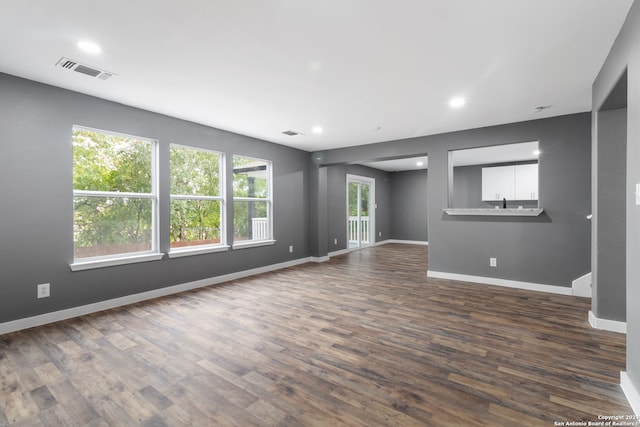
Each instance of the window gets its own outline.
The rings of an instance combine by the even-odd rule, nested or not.
[[[173,252],[178,251],[182,248],[189,248],[209,246],[220,246],[225,244],[224,226],[223,167],[223,155],[217,152],[171,144],[170,149],[170,183],[171,199],[170,234],[170,245]]]
[[[272,223],[271,214],[272,210],[271,181],[271,162],[263,160],[233,155],[233,185],[234,241],[241,244],[258,241],[272,241]]]
[[[155,180],[156,158],[156,142],[151,140],[79,127],[73,127],[74,245],[74,262],[109,259],[148,253],[156,253],[156,222],[157,200]]]

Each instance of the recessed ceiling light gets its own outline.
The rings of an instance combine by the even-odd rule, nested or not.
[[[78,42],[77,47],[81,50],[87,53],[94,54],[98,54],[102,51],[101,50],[100,46],[95,43],[88,41],[82,41]]]
[[[419,161],[415,164],[419,167],[420,167],[424,165],[424,162],[420,161]]]
[[[449,102],[450,107],[455,108],[459,108],[465,105],[466,104],[466,100],[462,97],[453,97]]]
[[[312,132],[315,134],[319,134],[323,133],[323,128],[319,126],[316,126],[312,128]]]

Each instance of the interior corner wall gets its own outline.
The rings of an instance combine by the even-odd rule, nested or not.
[[[452,173],[453,184],[455,189],[452,194],[453,208],[490,208],[489,204],[482,201],[482,165],[471,165],[469,166],[462,166],[454,167]]]
[[[418,241],[423,242],[428,241],[428,170],[416,170],[410,171],[395,172],[390,174],[391,190],[391,234],[390,238],[395,240]]]
[[[0,142],[2,149],[0,157],[0,198],[3,207],[0,219],[0,323],[228,274],[309,257],[309,153],[162,115],[0,73]],[[95,269],[71,272],[69,266],[73,259],[73,229],[72,126],[77,125],[156,139],[166,153],[168,143],[177,143],[224,152],[228,156],[236,154],[271,160],[273,165],[274,236],[277,241],[275,245]],[[51,298],[36,299],[36,285],[40,283],[51,283]],[[163,180],[158,188],[161,199],[169,200],[168,180]],[[227,170],[227,194],[232,194],[232,170]],[[169,241],[160,241],[160,247],[169,247]],[[231,203],[227,203],[227,213],[232,212]],[[294,253],[289,253],[289,245],[294,246]],[[227,225],[232,233],[232,221]]]
[[[637,261],[640,257],[640,221],[640,206],[635,204],[635,185],[640,182],[640,127],[640,66],[640,1],[634,1],[626,20],[593,85],[592,108],[594,112],[599,111],[623,74],[627,71],[627,109],[626,190],[625,199],[626,207],[626,298],[627,356],[627,364],[626,373],[637,395],[640,400],[640,265]],[[594,132],[593,137],[594,152],[599,147],[598,132]],[[599,158],[595,162],[594,175],[598,174],[597,164],[603,159]],[[595,255],[599,249],[599,241],[593,249]],[[597,188],[598,192],[606,191],[606,188]]]
[[[592,277],[592,311],[597,318],[626,322],[626,316],[626,187],[626,154],[627,108],[608,111],[600,111],[597,115],[598,152],[597,179],[597,211],[597,272]]]
[[[309,222],[310,226],[309,235],[310,254],[314,257],[321,258],[328,256],[328,245],[325,237],[328,232],[328,214],[327,191],[327,167],[320,167],[312,160],[312,165],[310,168],[310,173],[309,186],[308,190],[310,203]]]

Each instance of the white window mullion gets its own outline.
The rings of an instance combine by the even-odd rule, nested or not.
[[[223,199],[224,198],[217,196],[204,196],[184,195],[172,195],[170,196],[171,200],[203,200],[222,201]]]
[[[129,198],[152,199],[156,198],[156,195],[152,193],[142,193],[124,192],[102,191],[76,190],[73,191],[74,196],[81,197],[112,197]]]

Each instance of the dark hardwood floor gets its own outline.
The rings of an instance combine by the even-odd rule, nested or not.
[[[338,256],[323,264],[308,264],[6,335],[0,337],[0,425],[29,426],[403,426],[554,426],[554,422],[597,421],[599,415],[632,414],[618,384],[620,371],[625,369],[625,335],[591,329],[587,322],[588,299],[426,278],[427,247],[390,244]]]

